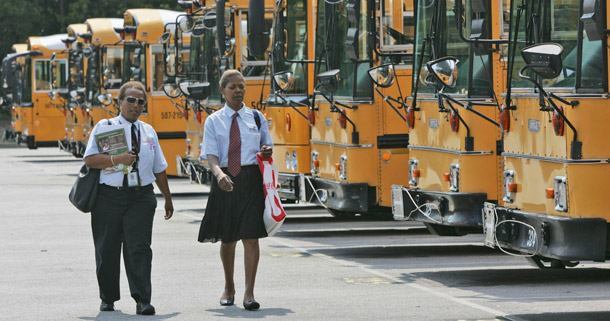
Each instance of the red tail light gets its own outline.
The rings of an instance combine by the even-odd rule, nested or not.
[[[341,126],[341,128],[345,129],[347,121],[345,115],[344,117],[346,110],[344,109],[342,109],[339,117],[339,121]]]
[[[501,125],[504,132],[508,132],[510,128],[510,112],[506,105],[503,105],[500,111],[499,116],[499,120]]]
[[[286,114],[285,119],[285,127],[287,132],[289,132],[291,129],[291,118],[290,114]]]
[[[315,110],[312,108],[310,108],[308,114],[309,121],[311,126],[315,125]]]
[[[557,111],[554,111],[552,121],[553,127],[556,135],[559,136],[563,136],[564,130],[564,120],[561,116]],[[558,108],[563,114],[564,109],[562,106],[558,106]]]
[[[415,121],[414,115],[415,111],[413,107],[408,107],[406,113],[406,122],[408,126],[410,129],[414,128],[414,119]]]
[[[453,132],[457,132],[459,129],[459,114],[456,112],[452,110],[451,112],[450,119],[450,123],[451,129]]]
[[[189,116],[188,109],[185,109],[183,114],[184,114],[185,121],[186,119],[188,122]]]
[[[197,121],[200,123],[202,122],[202,118],[201,111],[197,111],[196,114]]]

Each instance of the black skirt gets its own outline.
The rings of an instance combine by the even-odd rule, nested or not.
[[[252,239],[266,237],[267,234],[263,219],[264,205],[264,192],[261,172],[257,165],[242,166],[241,172],[235,177],[229,174],[224,167],[223,171],[230,177],[234,184],[233,191],[229,192],[221,190],[215,177],[213,177],[211,188],[204,216],[200,227],[198,239],[199,242],[215,242],[220,241],[226,243],[234,242],[243,239]]]

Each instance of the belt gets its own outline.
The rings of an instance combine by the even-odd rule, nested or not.
[[[152,186],[152,184],[149,184],[144,186],[132,187],[114,186],[109,185],[105,184],[99,184],[102,186],[106,188],[119,190],[120,191],[138,191],[138,190],[147,188]]]

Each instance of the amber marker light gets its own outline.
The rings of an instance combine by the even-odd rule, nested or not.
[[[413,169],[412,172],[413,176],[416,177],[421,177],[421,170],[419,169]]]
[[[547,200],[548,199],[554,199],[554,188],[547,188],[545,190]]]
[[[340,169],[340,163],[335,163],[334,166],[337,171],[341,170]]]
[[[448,181],[446,182],[450,181],[450,173],[443,173],[443,177],[444,181]]]
[[[390,151],[383,151],[381,155],[381,158],[383,162],[388,163],[390,162],[391,158],[392,155]]]
[[[314,167],[319,167],[320,163],[320,161],[318,160],[314,160],[313,163]]]
[[[517,191],[517,183],[508,183],[507,186],[508,191],[512,193],[516,193]]]

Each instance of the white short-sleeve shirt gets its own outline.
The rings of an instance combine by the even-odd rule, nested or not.
[[[273,147],[273,144],[266,120],[263,115],[259,111],[249,108],[244,104],[242,108],[238,111],[237,121],[239,126],[241,139],[241,162],[242,166],[251,165],[257,165],[257,160],[256,155],[260,150],[263,145]],[[210,154],[218,157],[220,162],[221,167],[228,167],[228,155],[230,128],[235,111],[225,104],[224,107],[206,118],[204,126],[203,142],[200,155],[200,159],[207,159],[207,155]],[[261,125],[259,129],[254,118],[254,113],[258,113]]]
[[[140,144],[139,159],[137,163],[138,170],[142,186],[152,184],[156,179],[154,174],[161,173],[166,169],[168,165],[160,146],[157,134],[151,125],[138,120],[135,123],[140,140]],[[105,119],[97,123],[91,133],[83,159],[89,156],[100,153],[99,149],[94,138],[98,131],[98,128],[102,126],[108,126],[108,121]],[[102,171],[100,174],[100,184],[104,184],[117,187],[122,186],[124,174],[121,172],[107,174]],[[125,124],[132,124],[120,115],[109,120],[112,125]]]

